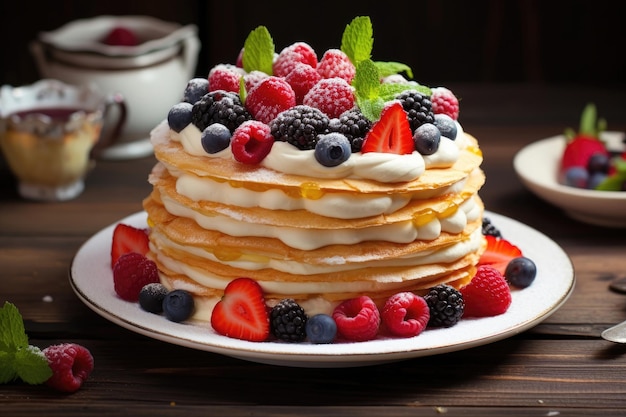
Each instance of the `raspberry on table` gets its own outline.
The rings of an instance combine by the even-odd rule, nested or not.
[[[47,385],[60,391],[71,393],[77,391],[88,378],[94,368],[94,359],[88,349],[80,345],[72,343],[64,343],[66,344],[53,345],[46,348],[42,351],[46,357],[53,374],[46,382]]]
[[[303,99],[303,104],[316,108],[323,112],[330,118],[336,118],[345,112],[353,108],[355,103],[354,88],[348,82],[341,78],[340,77],[322,79],[310,89]]]
[[[145,256],[136,252],[132,252],[123,255],[118,259],[113,268],[114,288],[119,297],[127,301],[136,302],[139,300],[139,293],[144,286],[151,283],[156,283],[160,281],[156,264]]]
[[[379,311],[373,300],[367,296],[362,296],[344,301],[335,308],[331,316],[336,322],[338,334],[347,340],[356,341],[365,341],[374,339],[377,336],[381,320]]]
[[[329,49],[323,55],[317,66],[318,71],[323,78],[331,78],[338,77],[343,79],[349,83],[351,83],[356,73],[356,68],[345,53],[339,49]]]
[[[432,89],[431,99],[432,105],[432,109],[435,114],[445,114],[449,116],[454,120],[457,120],[459,115],[459,102],[456,96],[452,92],[452,91],[444,87],[436,87]]]

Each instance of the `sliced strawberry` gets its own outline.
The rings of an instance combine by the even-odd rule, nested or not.
[[[136,228],[127,224],[119,223],[114,229],[113,234],[111,252],[111,267],[113,268],[119,257],[127,253],[135,252],[145,256],[149,250],[147,229]]]
[[[599,153],[608,156],[608,152],[603,142],[592,136],[584,135],[578,135],[567,143],[562,156],[561,165],[561,171],[564,171],[571,167],[576,166],[586,168],[592,155]]]
[[[251,341],[263,341],[267,340],[270,330],[269,318],[262,289],[257,282],[249,278],[237,278],[229,283],[225,288],[223,297],[214,307],[211,318],[211,325],[217,333],[234,338]]]
[[[361,149],[362,153],[373,152],[401,154],[409,154],[413,152],[415,147],[408,119],[405,111],[399,102],[395,102],[383,109],[379,120],[375,122],[365,138]]]
[[[487,247],[485,251],[481,256],[478,265],[489,265],[495,268],[503,275],[507,266],[511,259],[522,256],[522,252],[519,248],[503,238],[496,238],[495,236],[487,235],[485,237],[487,241]]]

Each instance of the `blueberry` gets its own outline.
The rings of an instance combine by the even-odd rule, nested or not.
[[[201,99],[204,95],[208,93],[209,84],[207,78],[192,78],[188,83],[184,91],[183,96],[183,101],[192,104],[194,104]]]
[[[192,105],[186,102],[182,102],[174,105],[170,109],[167,117],[168,123],[171,129],[178,133],[183,130],[186,126],[190,124],[192,119]]]
[[[596,189],[600,183],[601,184],[607,177],[607,174],[602,172],[592,172],[587,182],[587,188],[592,189]]]
[[[337,333],[337,326],[333,318],[325,314],[318,314],[311,317],[307,320],[305,332],[308,338],[311,343],[320,344],[332,343]]]
[[[589,174],[587,170],[583,167],[577,166],[572,166],[565,171],[564,175],[565,185],[566,185],[578,188],[586,188],[589,178]]]
[[[167,293],[163,301],[163,312],[168,320],[176,322],[182,322],[190,317],[194,309],[194,301],[192,295],[187,291],[178,289]]]
[[[445,114],[435,114],[434,119],[434,124],[439,130],[442,136],[446,137],[453,140],[457,137],[457,126],[453,119],[449,116]]]
[[[163,310],[163,301],[168,291],[166,287],[159,283],[151,283],[146,285],[140,290],[139,297],[139,303],[141,308],[146,311],[157,314],[161,313]]]
[[[524,288],[530,286],[536,277],[537,269],[535,264],[531,259],[524,257],[518,257],[511,260],[506,267],[504,276],[509,283],[515,287]]]
[[[232,135],[229,129],[225,125],[218,123],[213,123],[205,128],[201,135],[201,143],[203,148],[207,153],[212,154],[219,152],[227,148],[230,143]]]
[[[587,163],[587,169],[590,174],[597,173],[595,172],[602,173],[608,173],[610,166],[610,159],[608,155],[601,153],[595,152],[589,159]]]
[[[335,132],[323,135],[319,135],[315,146],[314,155],[317,161],[322,165],[328,167],[333,167],[339,165],[349,159],[351,152],[351,146],[349,140],[342,134]]]
[[[424,123],[415,130],[414,137],[415,148],[421,155],[430,155],[436,152],[439,147],[441,136],[439,129],[433,124],[429,123]]]

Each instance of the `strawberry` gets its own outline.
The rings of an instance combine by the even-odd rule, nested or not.
[[[395,102],[385,107],[382,112],[379,120],[375,122],[365,138],[361,149],[362,153],[373,152],[404,154],[409,154],[413,152],[415,148],[414,142],[406,113],[399,102]]]
[[[115,228],[113,232],[111,255],[111,268],[113,268],[119,257],[127,253],[135,252],[145,256],[149,251],[149,243],[147,231],[148,230],[136,228],[127,224],[119,223]]]
[[[463,317],[487,317],[499,315],[507,311],[512,301],[510,289],[508,284],[502,274],[490,265],[482,265],[477,268],[476,274],[470,283],[459,289],[462,295],[465,303]]]
[[[510,243],[508,240],[490,235],[484,236],[487,241],[487,247],[485,251],[481,256],[478,265],[489,265],[498,270],[503,275],[509,262],[514,258],[522,256],[522,251],[516,246]]]
[[[262,288],[257,282],[249,278],[237,278],[229,283],[225,288],[223,297],[214,307],[211,317],[211,325],[216,332],[224,336],[251,341],[263,341],[267,340],[270,330],[269,317],[265,302]]]
[[[567,143],[562,156],[560,168],[561,172],[565,171],[569,168],[577,166],[579,167],[586,168],[591,157],[597,153],[609,156],[609,154],[603,142],[592,136],[579,134]]]

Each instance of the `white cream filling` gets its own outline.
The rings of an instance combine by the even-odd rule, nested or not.
[[[311,250],[333,244],[350,245],[368,241],[380,240],[398,243],[408,243],[417,239],[424,240],[432,240],[438,237],[442,231],[453,233],[459,233],[464,227],[460,227],[463,223],[467,224],[467,218],[466,213],[471,211],[475,204],[472,198],[461,205],[462,210],[457,210],[448,221],[442,222],[437,217],[423,225],[418,226],[411,220],[377,226],[354,229],[338,229],[326,230],[307,228],[282,227],[264,224],[259,224],[247,221],[237,212],[226,213],[229,215],[216,214],[208,216],[194,210],[166,196],[162,196],[162,201],[167,211],[174,215],[188,218],[193,220],[201,227],[208,230],[214,230],[232,236],[247,236],[276,238],[288,246],[302,250]]]
[[[460,150],[468,146],[468,140],[460,124],[456,122],[457,127],[457,137],[453,140],[442,137],[438,151],[431,155],[423,156],[417,152],[405,155],[373,152],[367,153],[353,153],[347,161],[335,167],[326,167],[318,163],[314,156],[314,150],[301,150],[288,143],[278,141],[274,143],[270,152],[259,165],[279,172],[296,175],[303,175],[315,178],[354,178],[369,179],[387,183],[411,181],[417,179],[427,169],[432,168],[451,167],[458,159]],[[173,140],[179,140],[186,152],[191,155],[205,157],[233,158],[230,147],[214,154],[208,154],[201,145],[201,133],[195,125],[190,124],[177,135],[172,135]]]

